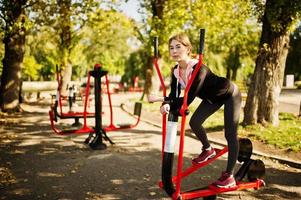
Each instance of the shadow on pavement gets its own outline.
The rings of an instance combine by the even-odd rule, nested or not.
[[[116,145],[108,145],[108,149],[101,151],[93,151],[83,143],[85,135],[73,136],[60,136],[53,134],[50,128],[47,115],[33,112],[19,117],[20,123],[11,123],[1,127],[0,142],[0,200],[13,199],[107,199],[162,199],[167,197],[163,191],[157,186],[161,175],[161,150],[151,146],[150,135],[161,135],[160,129],[154,127],[153,131],[146,131],[142,128],[122,131],[118,134],[110,132],[110,137],[114,138]],[[260,190],[239,191],[221,195],[222,199],[301,199],[300,187],[301,183],[301,171],[288,171],[284,169],[278,169],[268,166],[266,170],[266,187]],[[221,159],[182,180],[183,190],[210,184],[219,176],[226,163],[226,159]],[[191,158],[184,156],[184,167],[190,165]],[[142,138],[143,142],[135,144],[128,141]],[[27,119],[38,115],[42,117]]]

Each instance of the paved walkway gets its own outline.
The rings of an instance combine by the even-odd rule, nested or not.
[[[280,106],[279,111],[281,112],[285,112],[292,113],[296,115],[300,115],[301,113],[301,89],[286,89],[284,88],[281,93],[280,96]]]

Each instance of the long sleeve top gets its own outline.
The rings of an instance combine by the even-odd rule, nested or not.
[[[234,90],[233,84],[227,79],[223,77],[218,76],[211,71],[207,66],[203,64],[200,69],[191,85],[190,89],[188,93],[187,103],[188,105],[197,97],[207,101],[210,103],[214,103],[222,101],[228,99],[232,94]],[[175,110],[179,109],[182,105],[183,101],[183,97],[179,97],[181,92],[181,87],[185,88],[186,86],[180,78],[178,73],[174,70],[179,70],[177,65],[172,69],[171,88],[170,93],[167,98],[165,96],[165,101],[169,102],[170,106],[171,106],[171,110]],[[196,63],[190,73],[191,75],[196,67]]]

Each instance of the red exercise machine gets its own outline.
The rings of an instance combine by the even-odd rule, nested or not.
[[[235,175],[237,186],[229,189],[219,188],[212,186],[204,187],[187,191],[181,191],[181,183],[183,178],[186,177],[197,170],[209,164],[228,152],[227,146],[222,149],[215,149],[217,153],[215,157],[203,163],[195,165],[193,164],[183,171],[183,156],[185,132],[186,117],[189,113],[187,102],[188,93],[194,79],[202,64],[203,55],[202,54],[204,46],[205,30],[201,28],[200,33],[199,61],[190,79],[184,92],[184,98],[182,107],[177,112],[170,111],[167,122],[166,121],[166,114],[162,116],[162,176],[161,174],[162,181],[159,182],[159,186],[164,189],[167,194],[173,199],[177,200],[192,199],[203,197],[205,199],[216,199],[216,194],[232,191],[252,188],[257,189],[265,185],[264,181],[262,179],[265,173],[265,167],[262,161],[258,160],[254,160],[250,158],[252,154],[252,144],[250,140],[245,138],[239,140],[240,147],[238,161],[243,163],[238,171]],[[177,172],[175,176],[172,176],[172,169],[174,157],[174,152],[177,135],[177,125],[179,116],[182,117],[181,123],[179,149],[177,167]],[[156,70],[160,80],[164,98],[166,95],[166,89],[158,64],[158,38],[155,38],[154,43],[155,57],[154,55],[153,64]],[[244,182],[242,181],[247,174],[249,182]]]
[[[57,80],[58,84],[57,93],[55,97],[55,102],[51,106],[51,108],[49,112],[50,122],[52,130],[57,134],[61,135],[68,134],[80,134],[87,133],[91,132],[92,129],[87,126],[87,118],[91,118],[95,116],[95,113],[89,112],[87,110],[89,101],[90,101],[89,97],[90,89],[90,76],[88,76],[87,85],[85,90],[84,103],[84,111],[82,112],[75,112],[71,110],[72,106],[72,102],[74,101],[75,96],[72,97],[72,90],[70,88],[68,101],[69,105],[69,111],[67,112],[63,112],[63,102],[62,104],[63,99],[61,95],[62,79],[58,66],[56,66],[56,72]],[[79,121],[80,118],[84,118],[84,122],[83,127],[79,129],[74,129],[76,128],[65,130],[61,130],[55,126],[55,122],[57,122],[58,118],[63,119],[75,119],[75,124],[74,122],[73,126],[77,126],[80,124]]]
[[[51,106],[51,110],[49,112],[51,127],[55,133],[60,135],[75,134],[86,134],[88,133],[93,134],[95,130],[87,125],[87,118],[91,117],[95,117],[95,114],[87,112],[90,90],[90,81],[91,77],[96,70],[102,66],[96,64],[93,71],[89,71],[87,81],[85,92],[84,112],[70,112],[66,113],[62,112],[62,101],[60,97],[60,87],[58,87],[55,104]],[[113,114],[113,108],[111,98],[110,85],[107,73],[100,74],[105,77],[105,81],[106,89],[105,93],[107,94],[108,98],[110,113],[109,111],[110,117],[109,125],[103,128],[106,132],[124,129],[134,128],[139,124],[142,106],[141,102],[135,102],[134,113],[133,113],[136,117],[136,122],[132,124],[126,123],[128,124],[114,124]],[[54,125],[56,121],[57,123],[57,118],[66,119],[74,118],[75,119],[83,118],[84,122],[83,126],[79,129],[74,129],[62,130]],[[94,94],[95,97],[98,94],[102,93],[101,84],[98,90],[95,87]],[[60,76],[57,76],[59,85],[60,86],[61,79]],[[100,99],[98,103],[95,100],[95,107],[97,103],[102,106]],[[60,112],[57,111],[58,107],[60,108]],[[96,79],[99,77],[93,77]],[[97,113],[96,115],[102,115]]]
[[[111,94],[109,86],[110,86],[109,80],[106,74],[105,76],[106,92],[108,96],[109,106],[110,112],[110,121],[108,126],[104,128],[107,131],[111,131],[125,129],[133,128],[137,126],[139,124],[140,120],[141,111],[142,107],[142,103],[140,102],[136,102],[134,108],[134,113],[133,113],[137,118],[136,122],[133,124],[119,124],[115,125],[114,123],[113,114],[114,113],[113,111],[111,98]]]

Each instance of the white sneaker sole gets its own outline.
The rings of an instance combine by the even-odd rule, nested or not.
[[[213,152],[215,153],[211,155],[204,160],[200,162],[194,162],[193,160],[194,163],[199,164],[200,164],[207,161],[215,156],[216,156],[216,152]]]
[[[224,189],[232,188],[236,186],[236,183],[232,183],[230,184],[225,186],[219,185],[216,184],[215,186],[219,188],[226,188]]]

